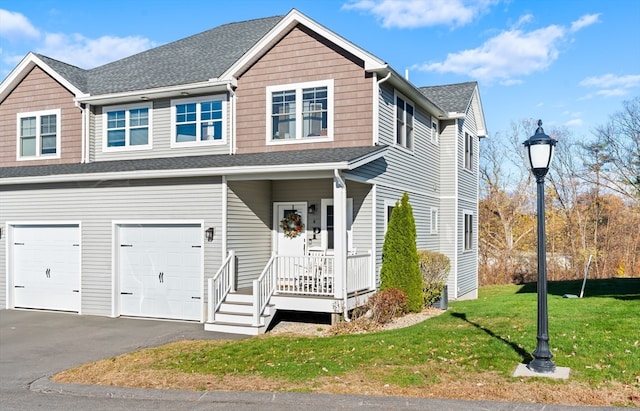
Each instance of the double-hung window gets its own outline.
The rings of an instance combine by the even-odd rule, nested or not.
[[[430,209],[430,233],[433,234],[437,234],[438,232],[438,208],[432,207]]]
[[[60,147],[61,113],[59,109],[54,110],[50,110],[17,114],[17,160],[30,160],[35,159],[60,158]]]
[[[333,139],[333,80],[267,87],[267,144],[279,144],[321,141],[329,141]]]
[[[103,148],[107,151],[124,148],[131,149],[142,149],[151,147],[151,138],[150,134],[151,124],[151,105],[147,104],[139,105],[108,107],[104,108],[103,123],[105,132]]]
[[[473,136],[465,131],[465,136],[464,145],[465,149],[464,156],[464,167],[468,170],[472,170],[473,158]]]
[[[196,99],[182,99],[172,101],[172,147],[206,144],[226,143],[225,132],[225,110],[224,97],[218,96],[210,96]]]
[[[396,95],[396,144],[402,147],[412,150],[413,148],[414,113],[414,108],[413,103],[398,95]]]
[[[473,213],[464,211],[464,251],[468,251],[472,250],[473,246]]]
[[[431,143],[437,145],[439,141],[439,131],[438,124],[436,119],[432,118],[431,121]]]

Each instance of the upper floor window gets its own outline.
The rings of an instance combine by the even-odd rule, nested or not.
[[[149,148],[151,144],[150,138],[151,116],[151,104],[144,104],[142,105],[137,105],[110,107],[105,107],[103,116],[104,134],[104,141],[103,148],[106,150],[122,148]]]
[[[50,110],[17,114],[17,160],[24,160],[54,158],[60,158],[60,146],[61,114],[59,109]]]
[[[414,108],[413,103],[396,94],[396,144],[409,149],[413,149],[414,112]]]
[[[317,141],[330,141],[333,137],[333,80],[267,87],[267,144],[295,143]]]
[[[473,136],[465,131],[464,150],[465,150],[464,155],[464,165],[465,169],[472,170],[473,158]]]
[[[432,143],[437,145],[439,142],[439,129],[438,124],[436,119],[432,118],[431,121],[431,141]]]
[[[172,147],[205,144],[225,143],[225,108],[223,96],[210,96],[196,99],[184,99],[172,101]]]

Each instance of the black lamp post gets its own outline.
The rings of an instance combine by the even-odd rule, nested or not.
[[[538,120],[538,127],[534,135],[523,143],[527,150],[528,167],[536,178],[537,188],[537,215],[538,247],[537,290],[538,313],[537,326],[537,345],[532,354],[534,358],[527,367],[532,371],[538,373],[554,373],[556,366],[552,360],[553,356],[549,348],[547,297],[546,251],[544,188],[544,180],[549,168],[557,141],[544,133],[541,120]]]

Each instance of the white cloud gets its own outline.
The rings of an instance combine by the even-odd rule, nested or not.
[[[595,76],[586,78],[582,80],[579,84],[582,86],[602,88],[614,87],[618,87],[629,88],[636,87],[640,85],[640,75],[635,75],[617,76],[611,73],[600,76]]]
[[[563,27],[555,25],[550,26],[529,32],[515,29],[503,32],[487,41],[478,48],[466,50],[456,53],[450,53],[444,62],[426,64],[416,67],[421,70],[465,75],[488,82],[499,80],[507,84],[516,84],[518,80],[513,78],[543,70],[550,66],[559,56],[558,46],[565,36],[566,31]]]
[[[8,11],[4,9],[0,9],[0,28],[0,37],[2,37],[13,40],[24,38],[35,38],[39,37],[40,33],[30,22],[25,16],[20,13]]]
[[[580,127],[584,125],[584,121],[582,119],[578,118],[574,118],[564,123],[565,126],[568,127]]]
[[[599,22],[599,18],[600,14],[594,14],[584,15],[577,20],[572,23],[570,28],[571,32],[576,32],[587,26],[594,24]]]
[[[382,21],[383,27],[388,28],[396,27],[401,28],[408,28],[425,27],[439,25],[446,25],[455,27],[466,25],[487,12],[492,5],[497,4],[501,0],[357,0],[353,0],[342,7],[348,10],[359,10],[371,13]]]
[[[96,39],[88,38],[80,34],[75,34],[49,33],[45,35],[44,44],[36,49],[37,52],[42,54],[82,68],[88,69],[132,55],[155,46],[155,44],[148,39],[136,36],[123,37],[103,36]]]
[[[604,75],[585,78],[578,84],[581,86],[593,88],[597,89],[595,95],[607,97],[613,97],[622,96],[628,94],[629,90],[640,86],[640,75],[632,75],[618,76],[609,73]],[[593,97],[590,93],[586,98],[591,98]]]

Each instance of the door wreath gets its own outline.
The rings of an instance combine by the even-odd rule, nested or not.
[[[297,237],[302,234],[304,227],[301,216],[296,212],[290,212],[280,221],[280,225],[286,238],[293,238]]]

